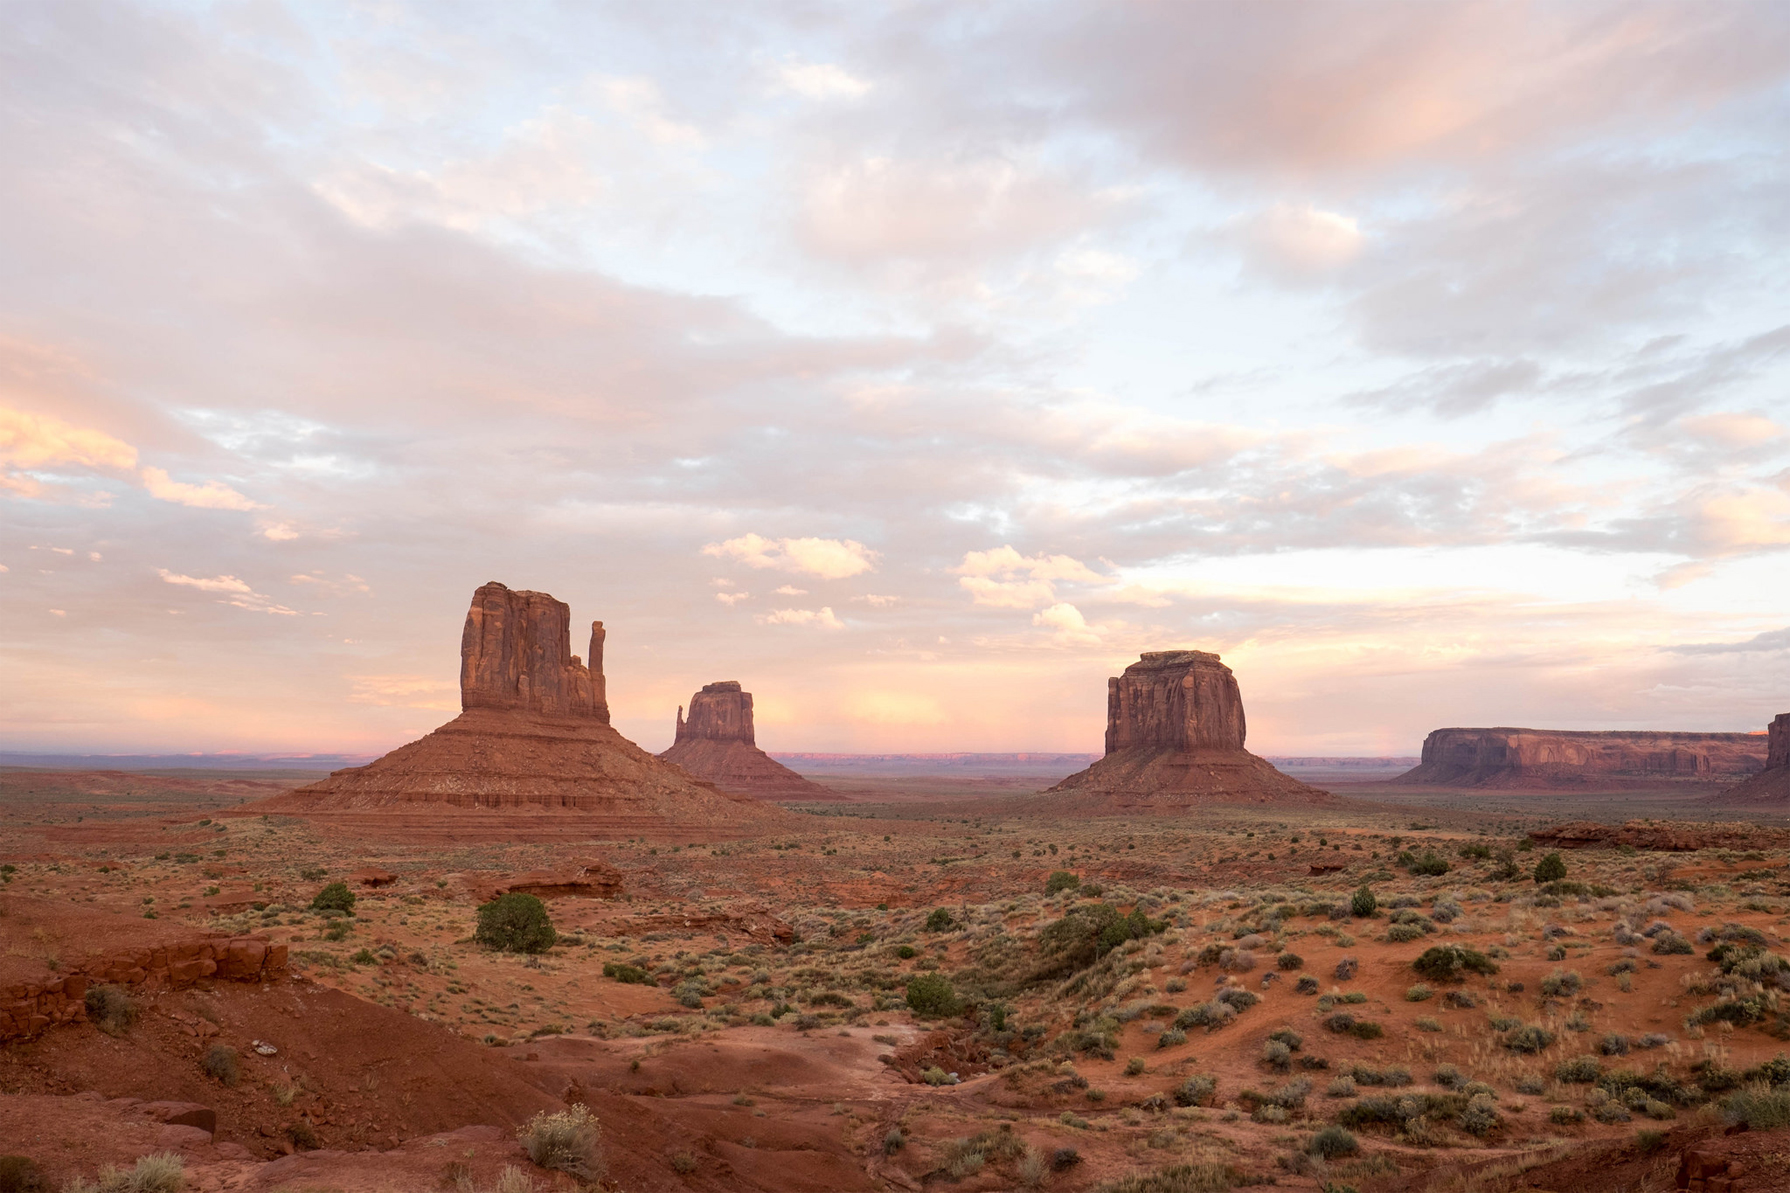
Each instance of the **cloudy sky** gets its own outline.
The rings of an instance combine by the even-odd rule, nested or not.
[[[62,751],[385,750],[457,710],[458,634],[472,588],[489,579],[549,592],[609,626],[608,683],[618,728],[654,750],[669,744],[674,707],[705,681],[739,678],[757,696],[760,743],[776,750],[1098,750],[1107,677],[1148,648],[1216,649],[1239,674],[1259,752],[1407,754],[1437,725],[1758,730],[1790,697],[1790,6],[1770,4],[535,3],[1,3],[0,61],[0,748]]]

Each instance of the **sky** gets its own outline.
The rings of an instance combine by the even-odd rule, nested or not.
[[[1099,750],[1108,677],[1148,649],[1216,650],[1238,675],[1258,753],[1410,755],[1441,725],[1759,731],[1790,697],[1790,6],[1766,3],[624,3],[124,3],[0,0],[0,748],[57,752],[385,751],[456,712],[458,635],[473,588],[488,580],[550,593],[605,627],[614,724],[650,750],[670,745],[675,708],[705,682],[736,678],[755,694],[761,746],[824,752]]]

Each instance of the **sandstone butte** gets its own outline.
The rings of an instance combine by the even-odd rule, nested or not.
[[[680,766],[694,776],[728,792],[770,800],[836,800],[842,798],[834,792],[807,779],[768,756],[756,746],[752,695],[736,680],[709,683],[691,697],[687,720],[681,706],[677,713],[674,744],[657,757]]]
[[[601,621],[591,623],[589,665],[571,652],[569,606],[544,593],[516,591],[492,581],[475,590],[461,640],[461,715],[433,732],[366,765],[333,772],[327,779],[257,805],[264,810],[337,811],[445,808],[573,811],[590,814],[607,828],[683,826],[714,828],[781,815],[753,800],[723,792],[646,752],[611,727],[602,666],[605,632]]]
[[[1215,653],[1186,650],[1145,653],[1119,676],[1109,679],[1105,757],[1048,790],[1043,798],[1053,805],[1094,812],[1170,812],[1207,803],[1331,803],[1332,795],[1287,776],[1244,748],[1247,727],[1236,677]]]
[[[1393,782],[1448,787],[1507,789],[1643,788],[1691,782],[1728,784],[1757,773],[1766,761],[1766,735],[1755,733],[1703,733],[1660,731],[1568,731],[1501,727],[1436,729],[1425,738],[1420,764]]]
[[[1722,802],[1790,804],[1790,713],[1779,713],[1767,729],[1767,750],[1764,769],[1739,784],[1720,793],[1716,801]]]

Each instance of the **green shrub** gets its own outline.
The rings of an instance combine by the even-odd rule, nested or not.
[[[312,911],[337,911],[351,916],[354,912],[356,897],[353,891],[344,882],[338,881],[326,885],[314,897],[310,905]]]
[[[1412,966],[1420,976],[1439,982],[1458,982],[1469,972],[1490,976],[1498,973],[1498,966],[1482,952],[1462,945],[1450,944],[1429,947],[1413,961]]]
[[[1695,950],[1690,941],[1675,932],[1665,931],[1656,936],[1651,947],[1651,952],[1657,955],[1693,955]]]
[[[1295,971],[1303,967],[1304,962],[1302,957],[1289,951],[1280,953],[1276,958],[1276,967],[1282,971]]]
[[[895,955],[900,959],[907,960],[911,959],[917,955],[917,951],[910,945],[904,944],[899,946],[895,950]]]
[[[1549,1118],[1550,1123],[1556,1125],[1576,1125],[1582,1123],[1585,1117],[1582,1111],[1570,1106],[1556,1106],[1550,1109]]]
[[[1215,1094],[1217,1083],[1216,1078],[1208,1075],[1195,1075],[1187,1078],[1175,1089],[1172,1096],[1177,1105],[1187,1107],[1207,1104]]]
[[[1555,882],[1565,879],[1567,875],[1567,868],[1560,853],[1552,852],[1541,858],[1534,867],[1533,878],[1537,884]]]
[[[518,1131],[518,1139],[529,1159],[539,1167],[563,1171],[576,1178],[593,1183],[603,1175],[604,1167],[601,1157],[599,1123],[584,1105],[574,1105],[563,1111],[538,1113]]]
[[[1512,1051],[1525,1054],[1532,1054],[1540,1052],[1552,1044],[1555,1038],[1553,1033],[1537,1025],[1530,1025],[1516,1029],[1506,1036],[1502,1042],[1504,1047]]]
[[[1570,997],[1578,993],[1582,986],[1582,976],[1576,971],[1563,971],[1556,969],[1541,981],[1540,986],[1542,995],[1549,998]]]
[[[906,1004],[916,1015],[929,1018],[947,1017],[959,1014],[961,1007],[958,997],[949,980],[942,974],[931,972],[916,975],[910,978],[906,986]]]
[[[623,984],[631,984],[650,985],[655,984],[645,969],[629,964],[608,962],[603,965],[603,975]]]
[[[1068,871],[1059,870],[1051,873],[1047,879],[1045,886],[1045,896],[1053,896],[1063,891],[1078,889],[1081,885],[1081,879],[1078,875]]]
[[[950,912],[944,908],[936,908],[929,914],[925,924],[925,930],[934,933],[948,930],[954,926],[955,922]]]
[[[201,1061],[201,1067],[206,1074],[226,1086],[235,1087],[240,1080],[240,1066],[238,1054],[235,1049],[224,1043],[216,1042],[208,1048]]]
[[[1382,1025],[1376,1022],[1367,1020],[1356,1021],[1349,1030],[1349,1034],[1359,1039],[1366,1040],[1380,1039],[1385,1035]]]
[[[1745,1124],[1747,1128],[1755,1130],[1769,1130],[1790,1127],[1790,1088],[1774,1088],[1758,1083],[1736,1091],[1723,1100],[1722,1109],[1724,1117],[1730,1125]]]
[[[114,985],[98,985],[88,988],[83,999],[87,1017],[107,1034],[120,1035],[135,1022],[138,1012],[136,1005],[122,988]]]
[[[545,952],[553,946],[557,938],[543,902],[537,896],[511,891],[477,908],[478,922],[474,935],[475,942],[498,951],[531,954]]]
[[[1378,906],[1377,899],[1369,886],[1364,882],[1351,896],[1350,909],[1352,915],[1359,918],[1370,918],[1376,914]]]
[[[1564,1083],[1590,1084],[1597,1082],[1602,1075],[1602,1067],[1597,1057],[1590,1055],[1583,1055],[1562,1061],[1556,1066],[1555,1074],[1556,1079]]]
[[[1406,943],[1421,939],[1425,934],[1424,930],[1418,925],[1411,923],[1399,923],[1388,926],[1387,940],[1392,943]]]
[[[1409,987],[1405,993],[1405,999],[1409,1002],[1420,1002],[1425,1001],[1433,997],[1435,992],[1428,984],[1418,983]]]
[[[1139,907],[1124,915],[1108,903],[1081,904],[1070,910],[1062,918],[1043,929],[1038,938],[1042,951],[1054,961],[1054,971],[1067,972],[1087,967],[1115,948],[1128,941],[1167,931],[1167,920],[1153,920]]]
[[[1449,872],[1450,868],[1447,862],[1439,855],[1431,851],[1426,851],[1422,855],[1416,858],[1409,867],[1409,872],[1414,875],[1425,876],[1440,876]]]

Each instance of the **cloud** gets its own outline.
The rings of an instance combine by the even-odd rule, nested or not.
[[[802,589],[789,585],[784,585],[773,590],[777,595],[795,596],[808,595],[808,590]]]
[[[1665,648],[1674,653],[1693,655],[1710,655],[1746,653],[1766,653],[1790,650],[1790,626],[1782,629],[1762,632],[1740,641],[1722,642],[1689,643]]]
[[[44,490],[39,479],[28,474],[31,470],[62,467],[75,467],[118,473],[134,468],[138,456],[135,448],[102,432],[72,425],[55,417],[0,407],[0,488],[22,497],[38,497]]]
[[[346,677],[352,688],[347,698],[351,703],[412,708],[443,712],[458,711],[460,702],[458,685],[436,676],[392,675],[355,675]]]
[[[143,482],[150,495],[159,499],[195,508],[230,510],[253,510],[266,508],[218,481],[208,481],[201,485],[172,481],[165,470],[146,466],[142,471]]]
[[[1024,556],[1008,544],[990,550],[966,552],[960,564],[950,571],[960,576],[959,587],[970,593],[975,604],[1001,608],[1027,609],[1055,600],[1055,583],[1065,581],[1094,584],[1110,583],[1112,579],[1093,571],[1080,561],[1066,555]]]
[[[719,558],[730,558],[754,568],[770,568],[813,575],[823,579],[842,579],[873,570],[878,553],[853,540],[825,539],[819,537],[767,539],[752,532],[743,536],[703,546],[703,554]]]
[[[1279,280],[1300,281],[1322,277],[1352,262],[1362,251],[1367,240],[1355,218],[1307,205],[1279,203],[1236,224],[1230,234],[1243,249],[1252,267]]]
[[[835,64],[803,61],[791,59],[778,64],[772,72],[780,88],[816,100],[847,99],[860,99],[871,91],[873,85]]]
[[[1075,645],[1091,645],[1101,642],[1101,635],[1085,621],[1083,614],[1073,604],[1057,603],[1033,615],[1033,625],[1054,629],[1056,640],[1061,643]]]
[[[157,572],[164,581],[170,584],[195,588],[207,592],[220,592],[249,594],[253,591],[248,584],[234,576],[224,575],[207,578],[174,573],[164,568],[158,568]]]
[[[777,625],[808,625],[825,629],[844,629],[844,623],[836,617],[832,609],[824,606],[818,610],[781,609],[758,617],[760,624]]]
[[[731,606],[749,598],[751,593],[743,591],[739,592],[718,592],[714,594],[716,601]]]

